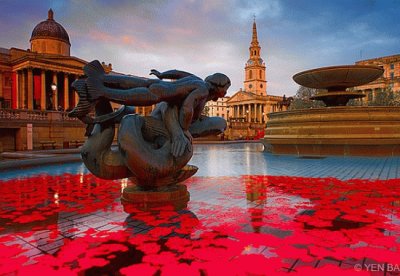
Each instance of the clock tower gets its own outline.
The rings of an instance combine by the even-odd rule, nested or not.
[[[244,87],[245,91],[253,93],[257,95],[263,96],[267,96],[266,87],[267,89],[266,73],[266,69],[265,64],[263,60],[260,55],[261,49],[257,37],[257,31],[255,19],[253,23],[253,27],[252,40],[249,49],[250,56],[245,66],[245,74]]]

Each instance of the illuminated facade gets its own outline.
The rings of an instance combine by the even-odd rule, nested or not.
[[[9,151],[41,148],[45,145],[44,141],[56,148],[68,147],[73,141],[75,145],[81,144],[84,139],[84,125],[75,118],[69,118],[66,111],[71,110],[77,103],[77,96],[71,88],[72,82],[83,75],[83,67],[87,62],[79,58],[70,55],[70,49],[71,45],[68,34],[62,25],[55,21],[53,12],[50,8],[48,12],[48,18],[35,26],[30,39],[30,48],[26,50],[14,48],[8,49],[0,48],[0,152]],[[102,64],[106,72],[111,72],[111,64],[107,65]]]
[[[356,64],[361,65],[373,65],[380,66],[385,70],[382,76],[376,80],[368,84],[356,87],[355,89],[362,92],[366,94],[366,97],[362,99],[365,101],[369,101],[373,100],[377,93],[381,91],[391,91],[396,93],[400,93],[400,54],[382,57],[375,58],[366,60],[357,61]]]
[[[206,105],[205,112],[207,116],[217,116],[227,119],[228,117],[227,101],[231,98],[229,96],[225,96],[227,97],[219,98],[215,103],[214,101],[210,101],[206,103]]]
[[[70,88],[73,81],[83,75],[83,67],[87,62],[76,57],[70,56],[70,43],[68,34],[64,28],[59,23],[55,21],[53,12],[50,8],[47,20],[41,22],[33,29],[30,41],[30,50],[24,50],[15,48],[7,49],[1,48],[0,53],[0,103],[2,108],[22,109],[33,110],[70,110],[75,106],[77,99],[74,93]],[[111,71],[111,66],[105,66],[106,71]]]

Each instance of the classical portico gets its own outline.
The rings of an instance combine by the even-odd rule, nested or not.
[[[71,84],[77,79],[83,76],[83,68],[87,63],[86,61],[70,55],[70,42],[68,34],[61,24],[55,21],[53,12],[51,8],[48,12],[48,18],[35,26],[30,37],[30,48],[26,50],[15,48],[6,49],[0,47],[0,152],[4,151],[21,150],[35,148],[41,148],[43,141],[51,142],[56,148],[67,147],[71,144],[77,145],[84,140],[82,128],[85,127],[74,118],[69,118],[66,111],[70,110],[77,104],[78,98],[76,94],[71,88]],[[32,130],[32,140],[28,143],[27,126]],[[111,65],[102,64],[108,74],[111,70]]]
[[[32,32],[30,40],[30,50],[25,50],[14,48],[8,49],[0,48],[0,104],[2,108],[22,109],[33,110],[71,110],[76,103],[76,97],[70,88],[73,81],[83,75],[82,68],[87,62],[78,58],[70,56],[70,43],[68,33],[59,23],[54,20],[54,12],[50,9],[48,13],[48,18],[36,25]]]
[[[60,108],[66,111],[72,109],[75,105],[77,100],[75,94],[70,88],[73,81],[83,74],[79,66],[83,66],[86,62],[72,59],[66,60],[61,64],[48,64],[49,60],[44,57],[39,58],[28,52],[26,56],[26,61],[14,67],[11,74],[12,78],[11,97],[7,99],[9,107],[15,109],[42,110],[57,110]],[[9,51],[13,54],[20,49],[12,49]],[[76,66],[67,66],[68,63],[76,63]],[[30,58],[35,59],[30,61]]]

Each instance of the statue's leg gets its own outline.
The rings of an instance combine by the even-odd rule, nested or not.
[[[115,127],[113,122],[99,124],[101,123],[95,124],[92,132],[82,147],[81,152],[82,159],[86,166],[92,173],[98,177],[106,179],[118,179],[133,176],[124,163],[119,150],[110,148],[114,138]],[[112,112],[111,104],[107,101],[103,100],[96,104],[96,115],[100,116],[107,113]]]
[[[201,118],[192,123],[190,127],[189,126],[189,130],[193,137],[199,137],[213,134],[217,135],[223,133],[227,126],[226,120],[220,117],[212,117],[202,116]]]

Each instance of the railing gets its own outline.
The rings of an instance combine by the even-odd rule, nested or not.
[[[265,123],[246,122],[236,122],[233,121],[229,122],[229,127],[235,129],[264,129],[265,127]]]
[[[27,111],[28,120],[33,121],[42,120],[40,121],[47,120],[48,120],[48,112],[46,111],[41,111],[33,110],[31,111]]]
[[[20,114],[19,110],[5,109],[1,109],[0,112],[0,119],[15,120],[21,119],[20,118]]]
[[[47,111],[37,110],[15,109],[0,109],[0,120],[9,120],[40,121],[77,121],[77,118],[68,117],[68,112],[60,111]]]

